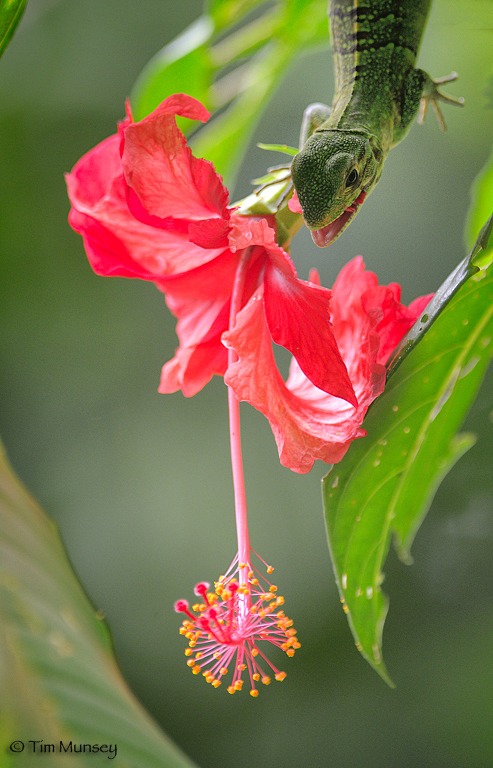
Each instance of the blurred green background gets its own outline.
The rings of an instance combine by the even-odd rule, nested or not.
[[[270,768],[277,765],[349,768],[443,768],[490,768],[493,764],[493,568],[492,377],[490,373],[464,427],[478,433],[478,441],[441,486],[413,548],[415,565],[406,568],[390,553],[384,588],[392,601],[384,635],[384,654],[397,690],[389,690],[356,652],[335,588],[326,545],[320,495],[321,463],[306,477],[280,467],[268,421],[248,406],[243,407],[244,455],[253,547],[276,567],[276,580],[303,646],[293,660],[278,659],[289,675],[284,683],[262,690],[260,698],[213,689],[187,670],[173,600],[191,596],[194,582],[222,574],[236,552],[224,383],[218,378],[193,399],[157,393],[160,368],[176,348],[175,323],[156,288],[134,280],[96,278],[87,262],[80,237],[67,226],[68,203],[63,176],[83,153],[114,131],[134,81],[148,59],[201,12],[200,0],[176,4],[166,0],[31,0],[17,33],[0,63],[0,306],[1,376],[0,431],[15,469],[60,527],[72,563],[95,607],[106,614],[122,671],[140,700],[169,734],[204,768]],[[301,277],[317,266],[324,284],[330,286],[344,262],[360,253],[382,282],[400,281],[405,302],[436,289],[464,254],[463,231],[471,183],[489,156],[493,141],[493,0],[435,0],[418,63],[436,77],[457,69],[461,79],[448,90],[466,98],[466,109],[444,108],[449,131],[441,135],[432,112],[390,155],[381,182],[347,232],[329,249],[316,249],[305,230],[296,239],[291,252]],[[331,101],[333,86],[331,56],[327,50],[296,61],[256,130],[255,141],[296,144],[302,110],[313,100]],[[251,179],[279,160],[252,146],[232,199],[248,193]]]

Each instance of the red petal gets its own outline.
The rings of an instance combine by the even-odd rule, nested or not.
[[[192,221],[216,217],[227,217],[228,194],[219,175],[215,171],[211,163],[194,157],[187,146],[185,138],[176,125],[175,116],[179,115],[203,121],[208,120],[209,114],[199,102],[189,96],[178,94],[167,99],[152,113],[141,121],[130,125],[125,129],[122,161],[126,182],[136,194],[146,211],[153,216],[164,219],[170,217]]]
[[[295,357],[304,373],[315,386],[328,393],[347,401],[353,405],[357,405],[355,394],[344,362],[337,346],[330,320],[330,308],[331,292],[320,286],[297,279],[293,274],[282,271],[269,262],[266,268],[264,281],[265,289],[265,310],[267,322],[273,341],[289,350]]]
[[[192,342],[192,334],[187,333],[185,326],[179,321],[177,328],[178,335],[188,338],[189,346],[182,342],[173,359],[164,365],[162,371],[159,392],[164,393],[169,393],[181,390],[186,397],[193,396],[204,387],[215,374],[224,375],[227,368],[227,351],[221,342],[221,335],[228,321],[229,313],[229,303],[221,307],[218,303],[210,308],[208,316],[201,312],[200,319],[205,326],[209,318],[215,320],[209,329],[210,338],[206,338],[195,343]],[[193,317],[189,316],[186,321],[193,321]],[[189,329],[191,324],[188,322]]]
[[[174,392],[181,388],[185,396],[192,396],[204,386],[214,374],[224,375],[227,365],[227,352],[221,341],[221,334],[228,328],[230,297],[239,257],[225,249],[213,262],[181,274],[166,278],[158,283],[165,293],[167,304],[172,312],[178,317],[177,332],[180,344],[173,360],[166,364],[163,369],[159,392]]]
[[[235,329],[223,334],[223,342],[236,350],[239,356],[238,362],[230,365],[225,376],[225,382],[234,389],[239,399],[246,400],[267,416],[271,425],[278,447],[281,463],[294,471],[302,473],[308,472],[317,458],[332,464],[341,459],[353,439],[364,434],[359,428],[368,404],[371,386],[369,381],[366,385],[366,394],[361,390],[362,405],[357,409],[340,399],[327,394],[313,386],[293,361],[289,384],[284,383],[275,364],[270,335],[263,310],[262,288],[259,288],[247,305],[238,315]]]

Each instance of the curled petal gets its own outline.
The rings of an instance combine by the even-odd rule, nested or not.
[[[393,283],[388,286],[379,286],[376,274],[366,270],[362,257],[358,256],[347,264],[341,271],[333,287],[332,308],[332,320],[336,339],[343,358],[346,362],[351,380],[354,381],[355,371],[361,358],[355,340],[364,336],[370,327],[378,336],[377,362],[383,365],[391,353],[419,316],[432,297],[432,294],[418,298],[408,308],[400,303],[401,290],[399,284]]]
[[[72,204],[69,220],[72,227],[82,235],[90,263],[97,274],[138,278],[154,281],[160,277],[191,269],[214,259],[224,249],[205,249],[189,241],[187,228],[159,229],[142,223],[133,216],[128,207],[126,199],[126,188],[121,167],[119,148],[120,141],[119,136],[115,134],[84,155],[66,177],[69,197]]]
[[[271,260],[266,267],[264,282],[265,286],[265,311],[267,322],[273,341],[289,350],[294,356],[301,368],[312,383],[327,393],[343,399],[356,406],[357,400],[344,362],[339,351],[330,322],[330,306],[331,292],[324,288],[298,279],[275,268]]]
[[[168,98],[148,116],[139,122],[131,124],[124,130],[122,162],[126,182],[148,214],[162,219],[171,218],[195,221],[217,217],[227,218],[228,192],[210,162],[193,156],[182,133],[177,127],[175,117],[177,115],[205,121],[209,118],[209,113],[198,101],[182,93]]]

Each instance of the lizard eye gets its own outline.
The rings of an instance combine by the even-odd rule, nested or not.
[[[357,182],[359,177],[356,169],[352,169],[348,175],[346,179],[345,187],[350,187],[354,186]]]

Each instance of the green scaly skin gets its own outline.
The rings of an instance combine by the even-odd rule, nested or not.
[[[439,93],[438,84],[455,80],[456,74],[434,81],[423,71],[414,67],[432,0],[329,0],[329,15],[336,81],[336,90],[331,110],[322,104],[311,105],[305,113],[300,142],[301,150],[292,161],[292,177],[306,223],[316,244],[323,248],[334,241],[353,219],[365,197],[379,180],[385,159],[390,149],[403,139],[421,106],[420,117],[422,122],[428,102],[432,104],[441,128],[445,128],[438,104],[439,100],[461,105],[464,101]]]

